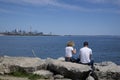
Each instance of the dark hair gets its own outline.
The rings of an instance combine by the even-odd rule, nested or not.
[[[88,46],[88,42],[86,40],[83,45],[84,46]]]

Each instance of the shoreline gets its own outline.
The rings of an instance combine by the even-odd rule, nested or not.
[[[47,34],[41,35],[32,35],[26,34],[27,35],[22,35],[18,34],[20,35],[16,35],[12,34],[14,35],[10,34],[11,35],[0,34],[0,36],[60,36],[58,35],[51,35]]]
[[[0,64],[0,74],[4,75],[12,73],[16,74],[16,70],[18,72],[27,73],[27,74],[29,73],[45,76],[43,77],[51,80],[55,80],[56,76],[60,75],[58,76],[60,77],[56,79],[63,78],[60,80],[65,80],[66,78],[70,80],[75,80],[77,79],[84,80],[84,79],[89,77],[88,74],[90,73],[91,69],[91,67],[87,65],[79,64],[78,63],[66,62],[63,57],[61,57],[57,59],[47,58],[48,59],[43,59],[36,57],[19,57],[3,56],[5,57],[1,57]],[[120,66],[115,64],[116,63],[110,62],[103,62],[99,63],[95,63],[95,69],[94,73],[98,78],[100,80],[118,80],[120,79],[119,75],[120,77]],[[70,75],[71,73],[71,77]]]
[[[60,56],[62,57],[54,58],[49,57],[45,58],[41,58],[34,55],[32,56],[14,56],[2,55],[4,56],[0,56],[0,58],[5,57],[10,57],[23,58],[39,58],[43,60],[50,58],[52,59],[56,59],[56,60],[60,58],[62,58],[62,60],[65,60],[64,57]],[[120,66],[120,63],[118,64],[112,61],[109,60],[105,61],[107,60],[103,61],[99,62],[101,61],[97,62],[94,63],[97,64],[104,62],[112,62],[119,66]]]
[[[98,35],[100,34],[96,35],[58,35],[46,34],[39,35],[33,34],[6,34],[0,33],[0,36],[85,36],[98,37],[106,37],[104,36],[109,37],[120,37],[120,35]]]

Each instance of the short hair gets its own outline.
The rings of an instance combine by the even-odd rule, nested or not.
[[[75,43],[72,41],[68,41],[67,44],[67,46],[75,46]]]
[[[86,40],[83,44],[83,46],[88,46],[88,42]]]

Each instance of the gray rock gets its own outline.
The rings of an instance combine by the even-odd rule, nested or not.
[[[87,77],[90,70],[91,70],[90,66],[86,65],[79,64],[75,63],[68,62],[64,62],[57,60],[52,59],[48,59],[47,58],[46,63],[48,66],[48,68],[47,69],[55,73],[56,74],[60,74],[64,76],[65,77],[75,80],[79,79],[83,80]]]
[[[65,77],[61,75],[56,74],[58,75],[54,75],[54,79],[63,79]]]
[[[50,70],[48,71],[53,72],[53,74],[49,74],[50,76],[54,76],[54,74],[59,74],[65,77],[64,79],[67,78],[69,78],[73,80],[84,80],[89,76],[90,78],[88,79],[92,79],[91,75],[90,77],[89,74],[91,69],[90,66],[86,65],[79,64],[70,62],[65,62],[63,57],[62,57],[58,59],[46,59],[44,60],[39,58],[25,57],[14,57],[4,56],[6,57],[2,57],[0,61],[0,74],[4,74],[9,73],[16,71],[22,70],[28,73],[32,73],[34,72],[38,73],[42,73],[41,70]],[[95,64],[95,68],[96,68],[94,72],[98,76],[99,80],[120,80],[120,66],[115,64],[116,63],[110,62],[100,62],[102,63],[97,63]],[[46,76],[47,76],[47,72],[45,71],[42,72],[46,72]]]
[[[0,73],[4,72],[5,73],[9,73],[18,69],[19,68],[21,68],[25,70],[26,72],[31,73],[37,70],[44,69],[48,68],[47,67],[45,63],[45,61],[44,61],[39,58],[25,57],[11,57],[5,56],[3,60],[0,64]]]
[[[101,62],[103,63],[99,63],[95,65],[96,69],[97,69],[96,74],[97,74],[99,79],[108,80],[120,80],[120,66],[119,66],[112,62]]]
[[[92,76],[88,76],[86,80],[95,80]]]
[[[41,70],[33,72],[33,74],[36,74],[44,77],[45,78],[49,79],[53,78],[53,73],[47,70]]]
[[[65,58],[64,57],[60,57],[56,60],[65,61]]]
[[[73,79],[64,78],[62,79],[53,79],[56,80],[71,80]]]

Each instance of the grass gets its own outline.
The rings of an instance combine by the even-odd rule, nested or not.
[[[28,73],[22,69],[18,69],[18,70],[13,72],[8,75],[11,75],[17,77],[26,77],[31,80],[44,79],[46,79],[46,77],[42,76],[36,74]]]

